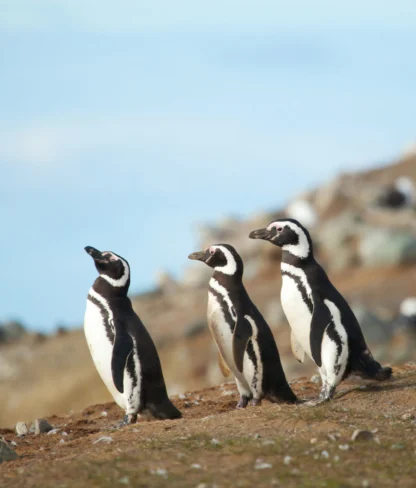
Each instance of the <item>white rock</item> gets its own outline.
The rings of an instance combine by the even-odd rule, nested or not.
[[[328,459],[329,457],[329,455],[328,451],[324,450],[321,453],[321,457],[325,458],[323,459]]]
[[[102,411],[101,414],[102,417],[107,417],[108,415],[108,413],[106,411]]]
[[[272,465],[268,463],[264,462],[263,461],[258,459],[256,462],[254,466],[254,469],[259,470],[269,469],[272,468]]]
[[[317,442],[317,438],[311,438],[310,441],[311,444],[316,444]]]
[[[291,462],[293,458],[290,456],[288,455],[284,457],[283,461],[285,465],[289,465]]]
[[[179,399],[184,400],[186,399],[186,395],[182,393],[181,393],[178,395]]]
[[[211,444],[216,445],[220,445],[221,443],[218,439],[214,438],[211,440]]]
[[[287,208],[286,212],[289,217],[297,220],[303,224],[306,228],[310,228],[316,225],[318,218],[316,212],[311,204],[307,200],[301,199],[297,199],[290,203]]]
[[[319,374],[316,374],[314,375],[310,378],[310,380],[313,384],[314,383],[320,383],[321,379]]]
[[[155,470],[155,474],[162,477],[166,478],[168,477],[168,473],[166,469],[162,468],[158,468]]]
[[[99,443],[102,442],[106,443],[110,443],[114,440],[111,437],[107,436],[102,436],[93,442],[93,444]]]
[[[343,444],[345,445],[340,445],[338,446],[340,450],[345,450],[343,451],[349,450],[349,445],[347,444]]]
[[[54,428],[56,429],[53,429],[48,432],[47,431],[47,435],[53,435],[57,434],[60,430],[59,428]]]
[[[194,469],[202,469],[201,465],[196,463],[195,463],[191,465],[191,468]]]
[[[29,432],[29,430],[25,422],[18,422],[16,425],[15,430],[17,435],[19,435],[23,436],[28,434]]]
[[[60,439],[60,444],[64,444],[65,442],[65,440],[64,439]]]

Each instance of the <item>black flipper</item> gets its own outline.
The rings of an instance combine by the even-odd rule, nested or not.
[[[131,337],[125,329],[123,322],[118,319],[114,319],[113,321],[115,336],[113,347],[112,360],[111,364],[113,380],[117,389],[120,393],[124,393],[123,377],[124,379],[124,372],[129,355],[133,349],[133,341]]]
[[[312,295],[314,307],[311,321],[310,332],[310,341],[312,357],[319,368],[322,364],[321,353],[323,335],[327,327],[332,321],[332,317],[328,308],[319,297],[314,294]]]
[[[244,354],[249,340],[252,335],[252,328],[248,320],[244,317],[237,318],[237,319],[233,335],[233,354],[235,363],[237,367],[238,371],[243,372],[243,364]]]

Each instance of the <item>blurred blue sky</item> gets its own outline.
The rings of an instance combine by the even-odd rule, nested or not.
[[[157,270],[166,269],[178,275],[187,263],[187,255],[196,248],[193,223],[215,220],[227,214],[246,216],[263,209],[278,207],[297,192],[328,179],[341,170],[352,170],[388,161],[415,139],[416,88],[416,1],[353,1],[338,4],[332,1],[216,1],[204,2],[153,0],[149,2],[93,0],[0,0],[0,55],[2,70],[0,81],[0,205],[2,220],[2,292],[0,296],[0,319],[18,318],[34,328],[50,330],[58,323],[73,325],[82,323],[86,294],[96,275],[91,259],[82,251],[85,244],[114,251],[127,258],[132,266],[132,292],[151,287]]]

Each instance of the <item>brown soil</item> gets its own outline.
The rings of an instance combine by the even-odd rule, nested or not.
[[[0,469],[0,486],[5,487],[112,487],[116,486],[231,487],[273,486],[340,487],[364,486],[391,487],[414,487],[416,478],[416,364],[408,364],[394,370],[394,378],[386,383],[372,383],[351,379],[341,385],[334,401],[318,407],[278,405],[264,401],[261,406],[236,411],[237,393],[232,383],[187,394],[185,399],[173,398],[174,402],[183,412],[183,419],[171,421],[140,420],[136,425],[118,428],[123,412],[113,403],[94,405],[71,415],[47,417],[50,423],[61,430],[57,434],[17,437],[11,429],[0,429],[8,442],[16,442],[15,450],[20,456],[18,460],[2,463]],[[315,398],[320,388],[303,377],[293,382],[293,388],[300,398]],[[355,429],[375,430],[376,440],[352,442],[351,437]],[[102,436],[111,436],[112,443],[93,443]],[[261,463],[266,463],[265,469],[254,469]]]

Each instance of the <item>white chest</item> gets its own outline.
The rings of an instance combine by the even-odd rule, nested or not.
[[[214,294],[208,292],[208,322],[210,329],[218,348],[220,351],[227,365],[236,377],[240,377],[241,375],[236,366],[234,360],[232,343],[233,345],[233,335],[229,324],[226,320],[220,304]]]
[[[99,374],[115,400],[121,408],[125,409],[125,401],[122,394],[119,393],[114,384],[112,375],[111,364],[113,346],[106,334],[105,324],[99,307],[88,299],[84,320],[84,330],[88,346],[93,360]]]
[[[287,275],[283,274],[282,279],[281,300],[283,309],[293,333],[307,355],[308,354],[311,358],[310,339],[310,332],[312,315],[294,279]]]

